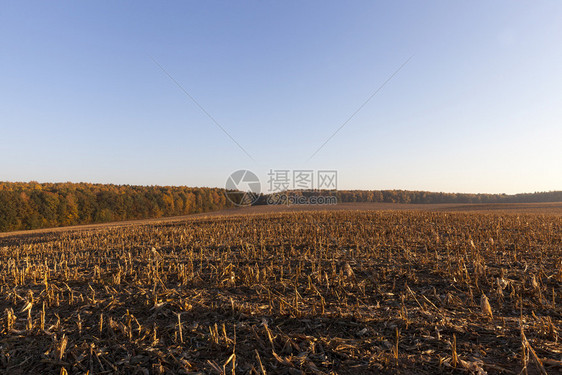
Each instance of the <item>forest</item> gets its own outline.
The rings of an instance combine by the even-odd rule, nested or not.
[[[546,202],[562,202],[562,191],[542,192],[507,195],[509,194],[479,194],[455,193],[399,190],[342,190],[333,192],[341,203],[350,202],[374,202],[424,204],[451,203],[469,203],[473,204],[484,203],[523,203]],[[310,192],[307,194],[317,194],[317,192]]]
[[[336,196],[338,203],[353,203],[357,202],[419,204],[439,204],[444,203],[455,204],[478,204],[501,203],[527,203],[550,202],[562,202],[562,191],[541,192],[507,195],[509,194],[482,194],[454,193],[419,191],[399,190],[336,190],[332,191],[318,190],[294,190],[287,193],[279,193],[300,196]],[[255,204],[267,204],[267,199],[268,195],[262,195]]]
[[[155,218],[213,211],[234,206],[227,198],[224,189],[214,188],[196,188],[180,186],[146,186],[76,183],[0,182],[0,231],[10,231],[138,219]],[[343,190],[339,191],[292,191],[291,194],[306,195],[336,195],[338,203],[357,202],[375,202],[425,204],[446,203],[505,203],[558,202],[562,201],[562,191],[510,195],[502,194],[469,194],[397,190]],[[262,195],[256,204],[266,204],[267,195]]]
[[[232,206],[226,198],[223,189],[162,186],[142,186],[78,183],[40,183],[34,182],[22,183],[0,182],[0,231],[9,231],[97,223],[135,219],[154,218],[212,211]]]

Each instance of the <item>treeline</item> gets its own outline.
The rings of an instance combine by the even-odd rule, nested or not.
[[[545,202],[562,202],[562,191],[543,192],[519,194],[510,195],[504,194],[478,194],[456,193],[431,192],[421,191],[390,190],[384,190],[380,191],[337,191],[338,202],[376,202],[399,203],[425,204],[446,203],[522,203]]]
[[[198,188],[162,186],[139,186],[81,183],[20,183],[0,182],[0,231],[9,231],[137,219],[154,218],[212,211],[234,206],[226,197],[224,189],[214,188]],[[470,194],[396,190],[367,191],[363,190],[343,190],[339,191],[292,191],[291,194],[308,196],[315,195],[335,195],[338,203],[355,202],[377,202],[427,204],[438,203],[520,203],[543,202],[562,202],[562,191],[545,192],[509,195],[503,194]],[[266,204],[267,195],[262,195],[256,204]]]
[[[208,188],[141,186],[77,183],[18,183],[0,182],[0,231],[9,231],[105,222],[135,219],[154,218],[212,211],[232,206],[224,194],[224,189]]]
[[[306,196],[321,195],[337,196],[337,203],[364,202],[400,203],[423,204],[450,203],[523,203],[546,202],[562,202],[562,191],[542,192],[509,195],[505,194],[476,194],[435,192],[419,191],[397,190],[382,190],[378,191],[360,190],[320,191],[307,191],[299,190],[297,191],[290,191],[289,194]],[[257,204],[266,204],[267,200],[267,196],[262,196]]]

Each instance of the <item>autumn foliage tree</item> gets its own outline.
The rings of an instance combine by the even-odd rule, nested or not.
[[[0,182],[0,231],[5,231],[106,222],[112,221],[181,215],[211,211],[232,206],[221,188],[191,188],[187,187],[114,185],[79,183],[20,183]]]

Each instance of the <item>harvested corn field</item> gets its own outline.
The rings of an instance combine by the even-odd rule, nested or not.
[[[415,373],[529,374],[560,373],[562,369],[562,217],[534,214],[405,212],[320,211],[195,218],[173,223],[146,223],[124,227],[102,227],[79,231],[62,231],[2,237],[0,241],[1,314],[0,371],[6,374],[312,374]]]

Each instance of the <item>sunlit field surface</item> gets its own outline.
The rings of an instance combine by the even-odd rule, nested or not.
[[[238,374],[300,374],[427,373],[519,374],[525,367],[530,374],[562,372],[562,216],[553,214],[496,212],[348,211],[274,212],[251,215],[238,214],[119,226],[99,226],[78,231],[62,230],[3,236],[0,240],[1,317],[0,372],[7,374],[185,374],[193,373]]]

